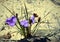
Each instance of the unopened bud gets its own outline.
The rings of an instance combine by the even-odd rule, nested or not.
[[[18,14],[16,12],[16,17],[18,17]]]
[[[38,17],[39,16],[35,13],[33,13],[34,17]]]
[[[38,20],[39,23],[41,21],[41,17],[39,17]]]

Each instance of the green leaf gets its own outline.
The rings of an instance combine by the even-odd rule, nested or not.
[[[18,19],[18,14],[16,12],[17,23],[18,21],[19,26],[20,26],[24,36],[25,36],[25,28],[23,28],[20,24],[19,17]]]
[[[25,17],[28,21],[28,13],[27,8],[25,3],[24,2],[25,9],[26,15],[25,13]]]
[[[45,21],[42,19],[45,19],[49,14],[49,12],[50,14],[52,10],[51,10],[45,15],[44,16],[41,20],[41,21]]]

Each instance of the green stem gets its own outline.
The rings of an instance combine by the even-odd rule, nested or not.
[[[27,32],[27,37],[31,37],[31,25],[30,23],[30,27],[26,28]]]
[[[26,28],[27,34],[26,38],[27,37],[31,36],[31,24],[30,27],[28,27]],[[26,15],[25,13],[26,17],[25,15],[26,20],[28,20],[28,13],[27,8],[25,3],[24,3]]]
[[[38,26],[39,22],[37,22],[37,23],[34,28],[35,28],[33,32],[34,35],[34,31],[35,32],[37,28],[36,27]]]
[[[25,38],[25,30],[20,24],[19,17],[18,19],[18,14],[16,14],[17,21],[22,30],[22,31],[24,35]]]

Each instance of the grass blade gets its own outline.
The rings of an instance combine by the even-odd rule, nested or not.
[[[26,15],[25,13],[26,16],[25,17],[28,21],[28,13],[27,8],[25,3],[24,3]]]
[[[4,6],[11,14],[15,16],[13,12],[10,11],[7,7],[2,4],[2,6]]]

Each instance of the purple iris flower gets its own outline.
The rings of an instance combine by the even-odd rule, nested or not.
[[[7,24],[11,26],[14,26],[16,24],[16,20],[17,21],[15,16],[11,16],[13,17],[7,19],[6,21],[6,25]]]
[[[19,22],[21,23],[20,24],[25,27],[28,27],[29,25],[28,20],[23,20]]]
[[[30,18],[31,19],[33,24],[35,23],[35,18],[33,14]]]

